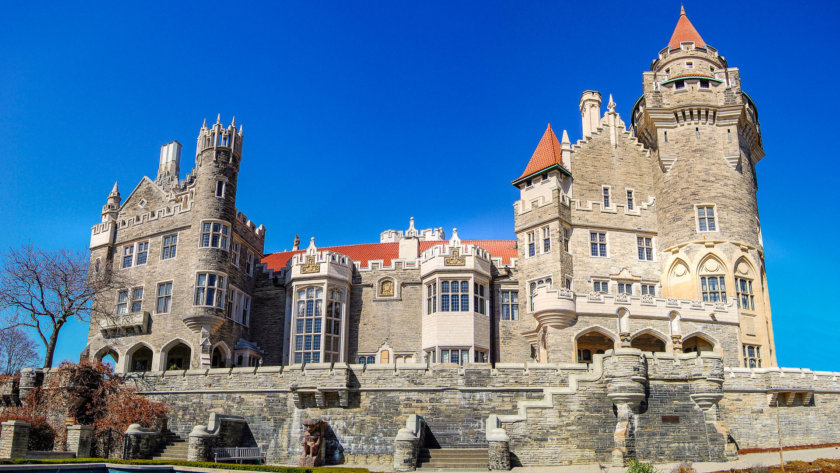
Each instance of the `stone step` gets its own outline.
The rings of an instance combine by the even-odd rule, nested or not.
[[[482,455],[442,455],[440,456],[436,455],[431,457],[427,456],[420,455],[418,458],[419,461],[434,461],[457,460],[467,460],[479,462],[488,462],[488,454],[486,453]]]

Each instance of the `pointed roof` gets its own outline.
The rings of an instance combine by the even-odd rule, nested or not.
[[[552,167],[558,166],[568,174],[562,161],[561,146],[549,123],[529,162],[521,176],[513,181],[514,185],[523,180],[533,175]]]
[[[681,6],[681,11],[679,19],[669,42],[669,49],[679,49],[682,42],[693,41],[696,47],[705,47],[706,44],[698,32],[687,17],[684,7]]]

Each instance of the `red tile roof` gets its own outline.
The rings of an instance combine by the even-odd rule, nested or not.
[[[549,123],[542,137],[522,175],[512,182],[515,182],[521,179],[536,173],[553,165],[559,165],[563,167],[561,150],[561,146],[557,138]]]
[[[693,41],[696,47],[704,47],[707,45],[687,17],[683,6],[681,8],[681,12],[680,16],[669,43],[669,49],[679,49],[682,42]]]
[[[359,262],[361,267],[367,267],[370,260],[383,260],[383,265],[391,265],[392,259],[398,258],[399,250],[399,243],[368,243],[361,244],[337,246],[318,248],[318,250],[325,250],[342,254],[348,256],[353,260]],[[511,258],[517,256],[516,240],[461,240],[464,245],[473,244],[487,250],[493,258],[501,258],[503,264],[510,264]],[[260,261],[272,270],[278,271],[286,266],[293,255],[305,252],[305,250],[298,250],[268,254]],[[419,249],[421,253],[436,245],[448,244],[448,241],[420,241]]]

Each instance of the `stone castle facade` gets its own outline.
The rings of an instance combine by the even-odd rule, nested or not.
[[[510,434],[510,450],[526,465],[629,458],[722,459],[731,449],[731,425],[745,446],[761,446],[770,440],[746,429],[745,411],[768,408],[767,395],[780,396],[821,424],[840,403],[836,373],[791,382],[777,366],[757,202],[756,164],[764,155],[756,106],[741,88],[740,72],[705,42],[682,11],[671,40],[643,75],[643,93],[633,106],[629,127],[616,111],[616,104],[596,91],[583,91],[580,102],[583,137],[574,143],[548,126],[521,175],[511,182],[521,191],[513,215],[514,240],[469,240],[441,228],[385,230],[377,242],[320,248],[313,237],[304,249],[296,240],[292,251],[265,253],[265,230],[237,210],[236,193],[244,140],[241,125],[203,124],[198,135],[194,170],[181,178],[179,142],[163,145],[156,179],[144,178],[124,201],[115,185],[91,234],[91,270],[109,271],[126,284],[96,301],[102,315],[92,321],[83,358],[112,356],[140,391],[176,407],[171,425],[185,433],[210,411],[238,414],[255,421],[268,413],[280,418],[250,426],[257,440],[277,463],[294,457],[299,429],[289,419],[313,413],[329,418],[347,454],[386,457],[398,465],[393,443],[368,445],[364,439],[393,438],[409,414],[421,414],[442,445],[476,446]],[[793,443],[822,443],[834,430],[801,433]],[[548,452],[528,438],[539,431],[562,447]],[[573,428],[556,416],[559,409],[577,420]],[[726,375],[739,394],[725,397]],[[823,407],[815,410],[815,391],[826,395]],[[682,446],[662,449],[663,438]]]

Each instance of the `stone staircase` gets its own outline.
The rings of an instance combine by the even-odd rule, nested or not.
[[[187,453],[188,443],[175,433],[171,432],[166,432],[166,441],[161,448],[151,459],[158,460],[187,460]]]
[[[427,470],[488,470],[488,450],[485,448],[421,448],[418,459],[418,469]]]

